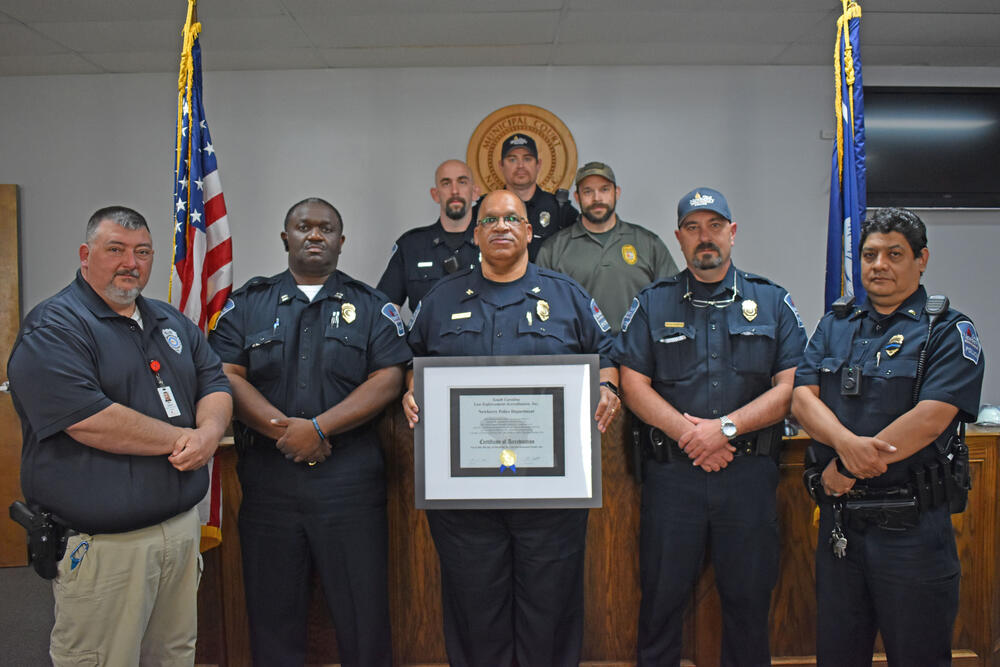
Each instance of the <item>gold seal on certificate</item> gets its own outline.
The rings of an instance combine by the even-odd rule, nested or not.
[[[517,453],[509,449],[505,449],[500,452],[500,471],[502,472],[506,469],[516,472]]]

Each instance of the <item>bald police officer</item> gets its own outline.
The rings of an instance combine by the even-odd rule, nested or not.
[[[558,232],[544,243],[536,260],[537,265],[572,276],[595,298],[608,318],[615,336],[620,330],[621,320],[638,291],[657,279],[675,275],[679,271],[668,249],[656,234],[642,227],[620,219],[616,210],[621,191],[611,167],[601,162],[589,162],[576,172],[574,196],[582,211],[580,219],[573,225]]]
[[[464,162],[457,160],[446,160],[435,170],[434,185],[430,190],[431,197],[440,207],[439,219],[432,225],[410,229],[398,239],[393,247],[389,262],[380,279],[377,288],[388,296],[398,307],[408,302],[410,310],[414,309],[432,285],[441,278],[462,269],[472,268],[478,263],[479,251],[473,238],[473,207],[479,192],[471,171]]]
[[[440,559],[446,647],[452,666],[506,667],[511,665],[549,667],[579,664],[583,625],[583,571],[587,516],[586,509],[434,510],[426,513]],[[601,354],[601,396],[594,418],[603,433],[618,408],[617,371],[608,357],[612,343],[607,322],[593,299],[571,278],[529,264],[527,248],[533,234],[523,202],[513,193],[495,190],[482,200],[475,236],[484,257],[481,266],[444,278],[428,292],[412,319],[409,341],[416,356],[455,356],[549,354]],[[402,403],[412,429],[420,413],[412,395],[412,373]]]

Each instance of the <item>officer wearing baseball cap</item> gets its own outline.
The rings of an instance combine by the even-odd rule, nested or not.
[[[534,262],[543,242],[560,230],[573,224],[578,216],[578,211],[567,201],[560,202],[555,195],[541,189],[536,183],[543,161],[539,156],[536,143],[532,137],[525,133],[515,133],[506,138],[501,146],[501,155],[498,166],[505,183],[505,189],[512,191],[524,202],[528,219],[532,226],[533,236],[528,248],[529,260]]]
[[[806,340],[802,325],[788,292],[765,278],[737,269],[730,258],[736,231],[727,200],[718,190],[702,187],[683,195],[678,205],[678,239],[688,268],[641,290],[623,319],[612,357],[620,364],[620,378],[627,407],[649,426],[641,430],[646,454],[640,518],[640,581],[642,590],[637,651],[639,665],[679,665],[684,611],[709,545],[722,606],[721,665],[769,665],[768,620],[771,593],[777,578],[779,550],[776,499],[783,417],[789,412],[794,376]]]
[[[572,276],[595,298],[607,317],[614,334],[619,333],[621,320],[636,293],[654,280],[674,275],[678,269],[668,249],[656,234],[642,227],[619,219],[616,209],[621,190],[611,167],[603,162],[589,162],[577,171],[575,198],[582,212],[580,219],[570,227],[560,231],[545,242],[536,259],[537,265]]]

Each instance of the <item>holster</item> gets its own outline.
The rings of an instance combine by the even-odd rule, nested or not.
[[[20,501],[15,501],[9,508],[10,517],[26,529],[28,536],[28,550],[29,560],[37,573],[44,579],[51,580],[58,576],[58,564],[64,556],[68,537],[77,533],[60,518],[35,506],[30,508]]]

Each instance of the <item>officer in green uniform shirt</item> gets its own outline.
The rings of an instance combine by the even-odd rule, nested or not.
[[[611,167],[601,162],[589,162],[577,171],[575,196],[583,214],[577,222],[546,240],[536,259],[537,265],[569,275],[581,284],[595,299],[605,313],[615,335],[620,331],[621,321],[633,298],[642,288],[658,279],[675,275],[679,270],[663,241],[654,233],[640,226],[621,220],[616,213],[616,205],[621,192]]]

